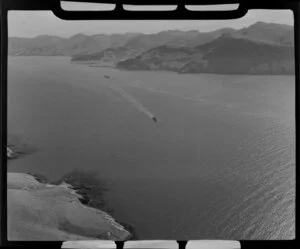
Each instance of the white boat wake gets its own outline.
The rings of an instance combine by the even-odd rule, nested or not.
[[[130,102],[135,108],[146,115],[150,118],[157,124],[158,124],[158,119],[156,118],[154,114],[153,114],[136,99],[121,88],[117,86],[114,84],[108,84],[110,85],[108,86],[117,92],[124,98]]]

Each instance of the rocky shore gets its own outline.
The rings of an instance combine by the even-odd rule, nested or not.
[[[39,241],[39,237],[34,233],[39,234],[38,230],[40,226],[44,227],[40,231],[54,229],[49,227],[45,224],[41,224],[46,217],[37,217],[32,211],[36,209],[37,212],[43,213],[47,216],[50,211],[47,204],[57,204],[57,200],[60,196],[64,198],[54,210],[51,210],[51,214],[55,217],[59,216],[61,220],[67,220],[68,225],[61,230],[61,222],[58,221],[56,235],[49,234],[49,240],[55,237],[58,240],[67,237],[82,239],[110,239],[121,240],[136,239],[137,237],[132,226],[123,222],[117,221],[112,217],[113,211],[106,204],[103,197],[103,193],[107,190],[104,184],[96,176],[96,172],[75,171],[76,170],[65,175],[59,180],[55,182],[49,182],[43,175],[30,172],[26,174],[14,173],[8,173],[8,199],[10,207],[8,214],[10,222],[9,229],[12,239],[25,240],[34,240],[35,236]],[[93,222],[99,222],[99,230],[100,234],[96,234],[96,230],[85,228],[81,231],[80,226],[75,229],[77,233],[73,234],[65,233],[75,226],[71,225],[79,219],[75,217],[69,218],[60,217],[67,207],[78,210],[82,219],[86,216],[88,221],[82,221],[87,224],[89,219],[94,216]],[[7,156],[8,160],[16,159],[23,155],[23,151],[19,150],[11,145],[7,145]],[[31,207],[27,202],[28,200],[21,197],[16,200],[16,195],[18,196],[24,191],[25,196],[27,195],[40,205]],[[22,231],[29,226],[29,230],[34,231],[33,238],[24,235]],[[31,214],[29,218],[20,214]],[[27,225],[27,219],[31,220]],[[17,226],[18,218],[20,222]],[[43,192],[47,195],[42,196]],[[71,208],[69,204],[73,203]],[[40,223],[37,219],[41,219]]]
[[[8,236],[9,240],[25,240],[29,241],[46,240],[50,241],[53,240],[61,241],[70,240],[91,240],[95,239],[114,240],[128,240],[133,236],[126,228],[105,212],[89,206],[90,200],[84,189],[88,190],[88,187],[80,186],[73,186],[65,182],[56,185],[47,183],[47,179],[40,175],[33,174],[13,173],[8,173],[7,177],[8,191]]]
[[[7,147],[7,157],[8,159],[12,159],[16,156],[14,151],[9,147]]]
[[[52,184],[60,184],[65,183],[69,184],[76,193],[80,195],[79,201],[83,204],[92,208],[98,209],[114,217],[114,209],[110,208],[104,200],[104,194],[108,189],[106,185],[104,180],[98,178],[98,172],[89,171],[75,170],[70,172],[57,181]],[[116,220],[119,224],[123,226],[126,230],[130,232],[131,236],[130,239],[134,240],[138,239],[133,226],[122,221]],[[33,174],[41,181],[45,181],[45,178],[41,175]]]
[[[7,159],[10,160],[19,158],[23,157],[27,155],[29,155],[36,152],[37,150],[31,146],[27,144],[20,144],[16,143],[12,144],[10,143],[11,144],[7,145]]]

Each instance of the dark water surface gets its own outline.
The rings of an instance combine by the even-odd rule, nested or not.
[[[68,57],[9,57],[8,86],[8,138],[24,141],[38,150],[34,153],[9,163],[9,171],[20,172],[30,171],[42,174],[52,181],[75,169],[96,170],[109,187],[106,197],[108,203],[115,211],[115,217],[133,226],[139,239],[290,239],[295,237],[295,161],[294,76],[205,75],[179,74],[168,72],[121,71],[108,68],[96,68],[70,63]],[[159,126],[108,85],[114,83],[140,102],[160,120]],[[107,80],[103,75],[111,75]]]

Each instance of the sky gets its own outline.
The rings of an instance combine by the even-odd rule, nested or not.
[[[269,22],[293,25],[293,12],[289,10],[249,10],[247,14],[242,18],[229,20],[143,20],[89,20],[73,21],[63,20],[57,17],[50,11],[10,11],[8,15],[8,28],[9,36],[26,37],[33,37],[46,34],[49,35],[55,35],[63,37],[69,37],[78,33],[83,33],[88,35],[99,34],[123,33],[130,32],[139,32],[147,34],[152,33],[156,33],[165,30],[172,30],[176,29],[183,30],[198,30],[201,32],[206,32],[226,27],[230,27],[236,29],[247,27],[258,21]]]

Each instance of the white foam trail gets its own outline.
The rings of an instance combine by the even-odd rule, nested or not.
[[[127,92],[120,88],[115,85],[111,85],[111,83],[109,86],[116,91],[123,97],[129,101],[135,107],[140,111],[144,113],[146,115],[152,119],[154,117],[155,117],[152,113],[143,106],[140,102],[130,95]]]

